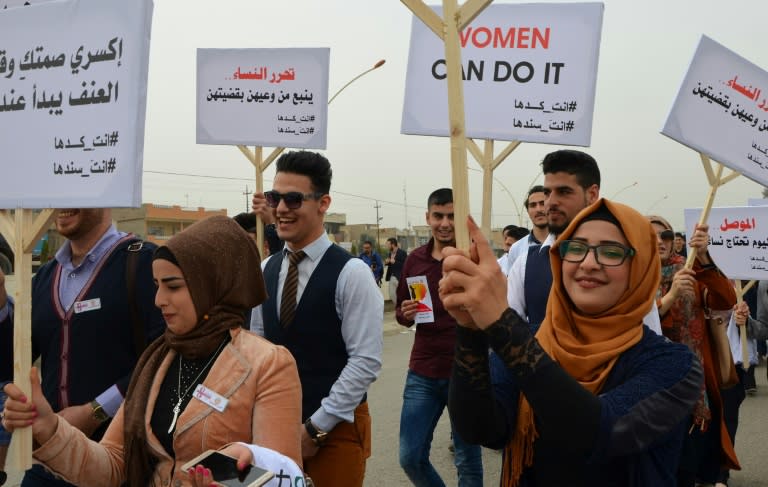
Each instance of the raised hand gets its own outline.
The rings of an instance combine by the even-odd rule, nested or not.
[[[54,412],[42,393],[38,371],[36,367],[32,367],[30,371],[31,393],[31,398],[27,397],[18,386],[12,383],[6,384],[4,390],[8,397],[5,403],[2,422],[3,427],[10,432],[20,428],[31,427],[34,439],[40,444],[47,442],[53,435],[57,427],[58,417]]]
[[[487,240],[473,219],[469,215],[467,224],[472,242],[469,254],[454,248],[443,248],[443,277],[440,282],[439,293],[446,310],[463,326],[485,328],[496,322],[508,307],[506,295],[506,280]]]

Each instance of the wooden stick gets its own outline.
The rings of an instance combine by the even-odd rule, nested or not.
[[[491,221],[492,205],[493,185],[492,183],[494,170],[520,145],[521,141],[513,141],[508,144],[497,157],[494,157],[494,140],[490,139],[484,139],[485,143],[484,148],[482,151],[473,139],[467,137],[467,147],[469,151],[481,167],[483,172],[483,183],[482,216],[481,227],[486,238],[491,239]]]
[[[739,329],[741,349],[742,359],[742,365],[745,371],[749,365],[749,361],[747,331],[747,321],[743,326],[738,327]],[[742,288],[741,279],[735,279],[735,287],[737,298],[737,304],[739,304],[743,301],[743,297],[746,291]]]
[[[742,289],[742,293],[745,294],[759,281],[755,280],[750,280]]]
[[[459,32],[485,8],[493,0],[468,0],[460,11],[456,0],[443,0],[443,20],[421,0],[400,0],[407,7],[439,37],[444,40],[449,114],[449,132],[451,140],[451,160],[454,207],[454,223],[457,248],[467,250],[470,244],[466,223],[469,212],[469,204],[467,179],[467,140],[465,136],[465,121],[461,59],[461,50]]]
[[[721,179],[720,185],[723,185],[732,180],[735,179],[741,175],[741,173],[735,171],[731,171],[729,174]]]
[[[451,160],[455,235],[457,248],[468,251],[470,243],[467,226],[467,217],[469,213],[469,203],[467,177],[467,149],[466,144],[462,70],[461,65],[461,52],[457,16],[458,8],[456,0],[443,0],[443,11],[445,22],[445,53],[448,95],[449,129],[451,144]]]
[[[14,294],[14,384],[20,388],[27,397],[31,399],[31,386],[29,376],[32,363],[31,342],[31,299],[32,257],[31,252],[25,252],[25,243],[22,236],[31,228],[32,210],[18,208],[15,212],[15,237],[13,246],[14,250],[14,271],[16,279],[16,288]],[[31,428],[23,428],[14,432],[10,448],[10,457],[13,461],[13,466],[16,470],[25,471],[32,467],[32,455],[33,445]]]
[[[483,162],[483,152],[474,140],[468,137],[467,142],[467,147],[470,153],[482,168]]]
[[[484,151],[482,159],[483,177],[482,211],[481,222],[481,227],[482,231],[488,240],[491,241],[491,217],[492,205],[493,183],[493,171],[491,166],[493,161],[493,140],[486,139],[484,145]]]
[[[250,151],[246,146],[242,145],[237,145],[238,148],[246,157],[252,164],[255,164],[255,155],[252,153]]]
[[[277,147],[273,149],[273,150],[267,158],[262,161],[261,169],[263,173],[271,164],[285,149],[285,147]]]
[[[459,32],[469,25],[493,0],[467,0],[458,11],[457,17],[458,23],[457,23]]]
[[[404,5],[442,40],[445,40],[445,26],[442,19],[428,6],[421,0],[400,0]]]
[[[522,143],[519,141],[512,141],[504,148],[494,160],[492,166],[494,170]]]
[[[42,209],[31,223],[30,227],[24,237],[25,246],[24,247],[25,252],[32,252],[37,243],[47,231],[51,224],[51,223],[58,213],[58,210],[54,209]]]
[[[713,173],[712,178],[710,181],[710,190],[703,209],[702,210],[698,223],[700,225],[706,224],[716,195],[717,189],[720,185],[724,165],[718,164],[717,171]],[[686,261],[685,268],[691,269],[695,260],[697,252],[697,249],[693,247],[689,249],[688,256]],[[709,158],[705,154],[700,154],[704,167],[709,179],[709,175],[713,172],[711,167]]]

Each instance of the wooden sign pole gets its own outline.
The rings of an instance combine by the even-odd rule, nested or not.
[[[413,13],[444,41],[448,95],[449,129],[450,136],[453,197],[454,201],[454,222],[457,248],[468,250],[470,244],[466,221],[469,211],[467,163],[467,142],[465,134],[465,121],[461,59],[461,51],[459,33],[493,0],[468,0],[459,8],[456,0],[443,0],[443,20],[421,0],[401,0]]]
[[[713,205],[717,190],[721,186],[741,175],[739,172],[733,171],[723,178],[722,174],[724,167],[722,164],[717,163],[717,169],[713,171],[711,160],[704,153],[699,153],[706,174],[710,185],[710,189],[703,209],[702,210],[698,223],[700,225],[706,224],[709,217],[710,211]],[[688,270],[692,268],[697,252],[695,248],[690,248],[688,254],[685,266]]]
[[[739,327],[742,358],[742,365],[745,371],[749,366],[749,360],[747,330],[746,322],[745,326]],[[737,279],[735,282],[735,287],[737,298],[737,303],[741,303],[743,301],[743,297],[749,290],[752,286],[756,284],[757,280],[750,280],[742,289],[741,280]],[[750,313],[755,312],[755,310],[750,310]]]
[[[252,164],[255,169],[255,193],[263,193],[264,189],[263,176],[264,172],[269,166],[285,149],[285,147],[278,147],[274,149],[266,159],[263,159],[263,147],[259,146],[254,147],[253,153],[245,145],[237,145],[240,150]],[[257,214],[256,225],[256,238],[257,244],[260,254],[263,254],[264,244],[264,226],[261,217]]]
[[[698,224],[703,225],[707,222],[718,188],[738,177],[740,173],[733,171],[724,177],[722,176],[724,165],[717,163],[717,169],[713,171],[711,159],[703,153],[699,153],[710,187],[706,201],[699,218]],[[748,356],[746,348],[746,327],[741,327],[740,335],[741,339],[743,364],[748,364]],[[687,257],[685,268],[692,269],[697,253],[697,248],[690,248]],[[740,280],[736,280],[737,302],[742,300],[743,294],[741,290]]]
[[[497,157],[494,157],[494,141],[490,139],[484,139],[484,150],[482,151],[473,139],[467,138],[467,146],[469,151],[481,167],[483,171],[483,191],[481,228],[486,238],[491,239],[491,217],[493,186],[493,173],[498,166],[520,145],[521,141],[512,141],[505,147]]]
[[[49,209],[43,210],[35,217],[31,209],[17,209],[12,218],[8,210],[0,210],[0,229],[14,251],[14,272],[16,279],[16,288],[14,294],[14,383],[31,399],[31,388],[29,376],[32,363],[31,342],[31,309],[32,251],[37,242],[49,227],[56,214],[56,210]],[[12,460],[11,467],[21,471],[31,468],[33,443],[31,428],[25,428],[14,432],[9,452]]]

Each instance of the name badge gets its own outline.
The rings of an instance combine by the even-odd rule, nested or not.
[[[101,309],[101,305],[100,298],[95,298],[89,300],[74,302],[74,313],[77,314],[90,311]]]
[[[202,384],[199,384],[196,388],[192,396],[205,404],[220,412],[223,412],[227,406],[229,400],[214,391],[209,389]]]

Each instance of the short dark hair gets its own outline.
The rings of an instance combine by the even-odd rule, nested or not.
[[[371,246],[372,248],[373,246],[373,245],[372,241],[368,240],[367,240],[363,242],[363,245],[367,244]]]
[[[391,237],[387,239],[387,242],[392,244],[396,246],[400,245],[399,244],[397,239],[393,237]]]
[[[679,238],[685,239],[685,235],[681,232],[675,232],[674,236],[677,237],[681,237]]]
[[[546,193],[546,189],[541,185],[535,185],[529,189],[524,203],[525,208],[528,208],[529,200],[529,199],[532,194],[541,192],[542,193]]]
[[[453,202],[453,194],[451,188],[441,188],[436,190],[431,193],[428,199],[427,209],[434,205],[445,205]]]
[[[586,153],[581,151],[569,149],[565,149],[548,153],[541,163],[544,175],[559,172],[565,172],[572,175],[575,175],[578,183],[582,188],[587,189],[595,183],[599,188],[601,179],[600,172],[596,161],[593,157]]]
[[[518,226],[514,225],[508,225],[502,230],[502,235],[505,237],[509,236],[517,240],[521,239],[529,234],[529,230],[523,227]]]
[[[285,153],[278,158],[276,165],[276,172],[281,172],[290,173],[307,176],[310,180],[314,191],[326,194],[330,192],[332,173],[330,162],[321,154],[315,152],[303,151],[293,151]]]
[[[238,224],[247,232],[250,233],[256,233],[256,217],[255,213],[247,213],[243,212],[231,218]]]

